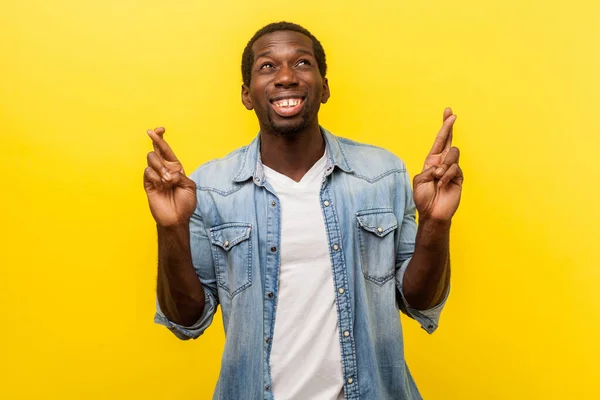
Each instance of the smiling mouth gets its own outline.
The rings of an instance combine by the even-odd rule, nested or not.
[[[284,98],[286,99],[282,99],[274,101],[271,103],[277,107],[293,107],[298,105],[304,100],[300,98]]]
[[[285,117],[291,117],[297,115],[301,110],[305,98],[291,97],[289,98],[281,98],[271,101],[272,106],[275,112],[279,115]]]

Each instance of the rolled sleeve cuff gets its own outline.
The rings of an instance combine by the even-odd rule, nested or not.
[[[450,289],[449,285],[447,289],[442,302],[432,308],[425,310],[418,310],[410,307],[405,297],[403,290],[403,278],[409,263],[411,259],[409,258],[403,262],[396,274],[396,284],[403,304],[400,305],[401,309],[404,313],[418,322],[424,330],[431,334],[438,328],[440,317],[449,295]]]
[[[217,302],[207,289],[205,289],[205,304],[203,312],[197,321],[191,326],[183,326],[170,321],[161,310],[157,300],[156,303],[156,312],[154,318],[154,322],[166,327],[176,336],[180,339],[183,340],[195,339],[202,335],[204,332],[212,322],[217,306]]]

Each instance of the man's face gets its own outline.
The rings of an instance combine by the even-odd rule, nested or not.
[[[260,37],[252,46],[254,57],[250,86],[242,85],[242,102],[248,110],[254,109],[259,121],[261,131],[283,135],[290,135],[298,133],[307,128],[318,127],[318,113],[321,103],[325,103],[329,97],[329,90],[327,80],[322,78],[314,55],[313,44],[310,38],[300,33],[292,31],[277,31]]]

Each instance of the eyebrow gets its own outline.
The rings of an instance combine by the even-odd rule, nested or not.
[[[257,60],[262,57],[265,57],[271,54],[272,53],[271,50],[267,50],[267,51],[260,53],[257,56],[256,54],[255,60]],[[309,55],[314,57],[314,56],[313,52],[303,49],[297,49],[296,53],[300,54],[304,54]]]
[[[264,57],[272,53],[271,52],[270,50],[263,52],[257,55],[256,55],[255,59],[260,59],[258,58]]]

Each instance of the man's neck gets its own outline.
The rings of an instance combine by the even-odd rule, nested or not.
[[[261,133],[261,159],[263,164],[272,169],[298,182],[322,156],[325,150],[325,142],[318,125],[316,127],[290,136],[265,133]]]

